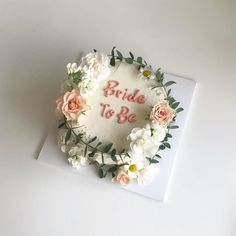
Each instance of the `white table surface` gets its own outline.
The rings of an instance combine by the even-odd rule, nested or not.
[[[154,0],[146,1],[123,0],[117,1],[83,1],[75,0],[59,1],[1,0],[0,5],[0,125],[0,236],[7,236],[78,236],[125,235],[196,236],[236,236],[236,145],[235,141],[236,123],[236,4],[235,0],[161,1]],[[192,110],[186,128],[173,174],[167,202],[160,203],[104,185],[98,184],[48,165],[40,163],[35,160],[45,134],[48,118],[53,112],[54,100],[58,94],[59,86],[65,75],[65,63],[76,60],[81,52],[87,52],[94,48],[108,52],[114,44],[124,52],[129,50],[144,57],[153,64],[158,64],[166,71],[195,79],[198,83]]]

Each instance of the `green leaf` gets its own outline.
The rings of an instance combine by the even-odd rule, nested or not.
[[[97,136],[95,136],[95,137],[91,139],[88,143],[88,144],[94,142],[97,138]]]
[[[84,151],[84,157],[86,157],[88,148],[87,144]]]
[[[116,155],[115,157],[116,153],[116,149],[113,149],[111,152],[111,159],[116,162],[117,160]]]
[[[161,83],[160,85],[155,86],[151,88],[151,90],[162,87]]]
[[[116,176],[114,172],[112,172],[112,178],[114,178]]]
[[[109,171],[107,172],[113,173],[117,170],[118,166],[116,165],[114,166],[113,166],[107,170]]]
[[[160,155],[156,154],[155,156],[158,158],[162,158]]]
[[[142,64],[142,59],[143,61],[142,57],[138,57],[137,60],[138,63],[141,64]]]
[[[121,52],[117,50],[116,51],[119,59],[122,60],[123,58],[123,56]]]
[[[82,134],[78,134],[76,138],[76,144],[80,142],[82,138],[83,135]]]
[[[122,149],[120,153],[120,155],[124,153],[125,151],[125,149]]]
[[[115,65],[115,58],[113,56],[110,60],[110,65],[114,67]]]
[[[102,143],[103,142],[99,142],[96,146],[97,147],[101,145]]]
[[[178,113],[183,111],[184,109],[181,107],[177,109],[176,112]]]
[[[171,89],[169,89],[167,93],[167,96],[169,96],[171,92]]]
[[[131,58],[134,59],[134,54],[133,56],[132,52],[129,52]]]
[[[169,99],[169,103],[170,105],[176,101],[173,97],[170,97]]]
[[[159,163],[159,161],[155,159],[149,159],[149,162],[153,164],[155,164]]]
[[[162,72],[160,79],[160,83],[163,83],[164,78],[164,74]]]
[[[126,63],[131,64],[133,63],[133,59],[131,58],[125,58]]]
[[[169,81],[165,83],[164,86],[167,87],[173,84],[175,84],[177,83],[173,81]]]
[[[179,106],[180,102],[179,102],[175,101],[177,102],[172,103],[171,107],[174,109],[175,109]]]
[[[161,150],[164,150],[165,148],[165,146],[163,144],[159,146],[160,151]]]
[[[62,123],[58,125],[58,128],[60,128],[64,126],[65,126],[66,122],[62,122]]]
[[[176,103],[172,103],[171,106],[174,110],[175,109],[179,106],[180,102],[174,102]]]
[[[176,125],[172,126],[167,127],[170,129],[176,129],[180,127]]]
[[[95,154],[97,150],[95,150],[93,151],[87,155],[90,157],[93,157]]]
[[[145,65],[147,65],[147,62],[144,60]]]
[[[116,47],[114,46],[112,49],[111,54],[113,58],[114,56],[114,51]]]
[[[111,159],[115,162],[117,161],[117,159],[115,155],[111,155]]]
[[[148,159],[150,163],[157,164],[155,163],[159,163],[159,161],[153,158],[146,157],[146,159]]]
[[[127,151],[126,155],[130,158],[131,158],[131,157]]]
[[[169,138],[172,138],[172,135],[169,133],[168,133],[165,135]]]
[[[156,69],[155,75],[157,79],[160,78],[161,78],[162,74],[160,71],[160,67],[157,71]]]
[[[170,149],[171,147],[172,146],[168,143],[163,143],[165,146],[166,147]]]
[[[116,149],[114,149],[111,151],[111,155],[114,156],[116,155]]]
[[[98,51],[95,49],[92,50],[96,53]]]
[[[102,178],[104,177],[104,173],[102,168],[99,168],[99,177]]]
[[[114,145],[111,143],[109,144],[106,146],[105,146],[103,151],[105,152],[103,153],[108,153],[112,147]]]
[[[68,142],[71,136],[71,129],[68,129],[67,134],[66,132],[65,143],[67,143],[67,140]]]

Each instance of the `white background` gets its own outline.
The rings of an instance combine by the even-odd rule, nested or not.
[[[236,146],[235,141],[236,99],[236,4],[234,0],[211,1],[207,0],[189,1],[133,1],[129,0],[111,1],[81,1],[77,0],[57,1],[24,1],[1,0],[0,8],[0,139],[0,236],[7,236],[65,236],[123,235],[200,236],[236,236]],[[166,203],[158,203],[124,191],[96,183],[47,165],[37,162],[35,158],[40,148],[49,118],[53,111],[54,101],[58,93],[60,83],[65,76],[65,66],[68,61],[75,61],[80,52],[87,52],[94,48],[108,52],[114,44],[123,52],[131,50],[137,55],[141,55],[154,64],[160,65],[166,71],[186,76],[195,79],[198,83],[192,110],[187,124],[174,171],[168,199]]]

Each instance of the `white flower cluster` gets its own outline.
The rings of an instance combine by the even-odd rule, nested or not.
[[[146,156],[144,157],[153,157],[156,153],[161,143],[165,137],[167,131],[165,126],[162,126],[157,123],[150,123],[152,124],[148,124],[143,128],[134,128],[129,135],[127,139],[131,141],[130,144],[131,155],[132,155],[140,157]]]
[[[84,153],[84,147],[82,145],[79,145],[71,147],[69,151],[68,152],[69,156],[68,161],[74,168],[78,169],[82,166],[84,166],[88,164],[88,158],[83,155]]]
[[[77,73],[80,72],[81,74],[81,80],[78,84],[78,87],[80,91],[80,94],[85,97],[88,96],[92,96],[98,87],[98,83],[102,80],[107,78],[110,73],[110,66],[109,61],[110,63],[109,57],[105,54],[97,52],[93,52],[88,54],[81,59],[81,62],[79,66],[75,63],[70,63],[67,65],[67,69],[68,75],[72,75]]]
[[[152,158],[157,152],[161,143],[164,139],[166,135],[167,130],[165,126],[160,125],[156,123],[147,124],[144,128],[134,128],[131,132],[127,138],[130,142],[130,148],[128,154],[130,157],[130,162],[122,167],[122,169],[128,176],[130,180],[136,180],[140,184],[149,184],[159,169],[155,164],[150,164],[147,158]]]
[[[76,64],[78,63],[68,63],[67,65],[67,69],[68,75],[71,75],[76,73],[80,71],[80,67]]]
[[[62,152],[67,153],[69,156],[68,161],[74,168],[78,169],[82,166],[84,166],[88,164],[88,160],[87,157],[84,156],[84,145],[80,144],[75,145],[75,140],[71,139],[65,145],[65,139],[67,131],[66,129],[61,129],[58,134],[57,138],[58,144]]]

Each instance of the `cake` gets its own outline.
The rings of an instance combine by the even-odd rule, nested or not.
[[[180,105],[171,95],[171,90],[169,87],[175,83],[174,81],[165,81],[164,76],[160,68],[155,70],[141,57],[136,57],[130,52],[128,57],[124,57],[121,52],[117,50],[113,47],[110,56],[96,51],[89,53],[82,58],[79,64],[70,62],[67,66],[67,72],[68,78],[62,86],[61,92],[61,96],[57,101],[57,113],[59,117],[58,145],[63,152],[67,153],[68,161],[74,168],[78,169],[85,166],[93,164],[97,167],[99,177],[102,178],[111,175],[111,180],[123,185],[132,184],[146,184],[150,183],[159,170],[160,151],[171,147],[169,140],[172,136],[170,133],[171,129],[179,128],[174,124],[179,113],[183,110]]]

